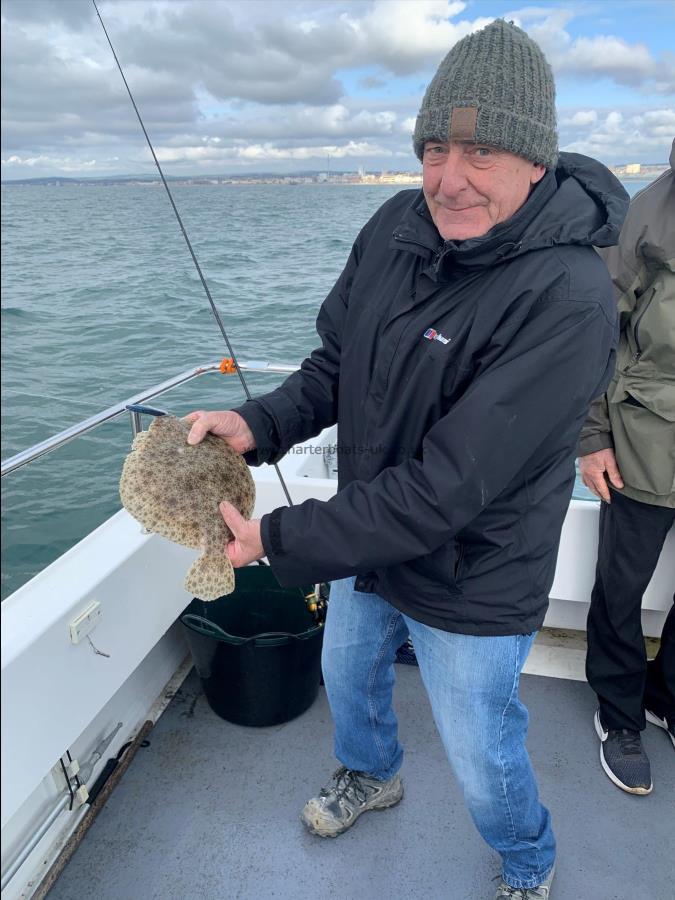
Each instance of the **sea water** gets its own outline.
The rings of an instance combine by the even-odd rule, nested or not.
[[[157,185],[2,186],[2,459],[178,373],[228,355],[163,188]],[[402,189],[397,185],[256,184],[176,186],[171,190],[238,358],[297,364],[318,344],[314,325],[318,307],[342,269],[358,230],[387,198]],[[2,479],[2,598],[9,594],[119,508],[117,484],[131,435],[126,415],[74,441]],[[156,399],[155,404],[179,416],[197,407],[226,408],[244,400],[237,376],[208,375]],[[282,376],[250,375],[251,392],[262,393],[280,383]],[[632,181],[626,185],[631,195],[645,184]]]

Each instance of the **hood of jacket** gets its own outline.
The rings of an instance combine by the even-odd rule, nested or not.
[[[422,190],[418,195],[393,235],[395,240],[419,245],[436,253],[439,268],[445,263],[473,267],[482,267],[535,250],[557,245],[582,244],[602,247],[616,244],[629,204],[629,196],[617,178],[603,165],[594,159],[579,154],[561,153],[555,170],[548,171],[532,191],[523,206],[506,221],[498,224],[484,235],[462,241],[443,241],[432,221]]]

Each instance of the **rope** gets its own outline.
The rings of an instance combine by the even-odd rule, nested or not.
[[[247,399],[251,400],[252,396],[243,374],[237,364],[236,357],[228,336],[189,238],[149,136],[106,28],[95,0],[91,0],[93,4],[123,81],[145,137],[172,207],[210,305],[213,314],[223,337],[245,393]],[[289,492],[277,464],[273,464],[289,506],[293,505]]]

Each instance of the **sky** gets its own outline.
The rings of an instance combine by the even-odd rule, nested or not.
[[[442,58],[458,40],[500,16],[522,27],[542,47],[556,75],[560,149],[592,155],[608,165],[667,162],[675,124],[675,0],[589,0],[585,2],[541,2],[528,6],[502,0],[127,0],[100,0],[99,8],[165,173],[176,176],[307,171],[415,171],[420,167],[412,151],[411,134],[424,91]],[[90,0],[6,0],[2,4],[2,179],[54,176],[86,177],[153,173],[150,153]]]

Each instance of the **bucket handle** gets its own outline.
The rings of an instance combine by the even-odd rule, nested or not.
[[[204,635],[210,637],[218,638],[232,644],[240,645],[252,642],[262,641],[266,642],[276,641],[280,644],[287,639],[306,640],[322,626],[315,626],[300,634],[295,634],[287,632],[264,632],[245,638],[230,634],[216,624],[201,616],[189,612],[181,616],[181,621],[187,626]]]

